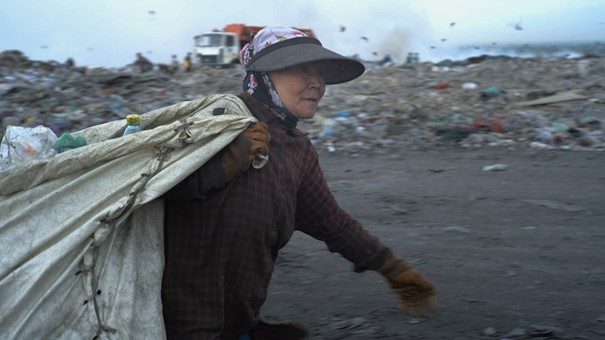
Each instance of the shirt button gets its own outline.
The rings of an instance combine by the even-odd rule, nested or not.
[[[283,184],[280,189],[282,193],[285,193],[286,189],[286,188]]]
[[[280,227],[282,225],[281,221],[277,220],[279,221],[276,221],[275,225],[278,227]]]
[[[280,151],[279,150],[276,154],[278,159],[281,159],[283,157],[283,153]]]

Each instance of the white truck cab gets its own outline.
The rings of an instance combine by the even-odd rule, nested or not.
[[[238,62],[239,58],[240,43],[238,35],[234,33],[217,31],[203,34],[194,37],[194,51],[195,61],[201,65],[216,66],[223,66]]]

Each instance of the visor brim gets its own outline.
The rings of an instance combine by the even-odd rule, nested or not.
[[[304,42],[297,44],[290,44],[276,49],[252,61],[247,68],[252,71],[259,71],[264,72],[280,70],[293,66],[316,61],[323,61],[326,67],[324,78],[326,84],[337,84],[347,82],[356,78],[365,72],[365,66],[360,62],[354,59],[346,57],[327,49],[322,46],[317,44]]]

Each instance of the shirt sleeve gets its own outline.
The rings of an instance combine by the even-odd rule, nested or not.
[[[371,235],[352,217],[339,207],[328,187],[319,164],[317,153],[314,148],[308,152],[309,160],[305,163],[309,165],[304,174],[297,195],[296,229],[326,243],[330,252],[337,252],[354,264],[354,271],[361,272],[369,269],[374,270],[380,267],[392,254],[391,250],[385,246],[375,237]]]

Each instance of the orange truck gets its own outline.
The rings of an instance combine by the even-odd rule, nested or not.
[[[212,66],[224,66],[239,63],[239,52],[242,47],[249,42],[254,35],[265,26],[251,26],[243,24],[228,24],[222,30],[218,30],[198,35],[194,37],[194,53],[195,59],[198,64]],[[316,37],[312,30],[303,28],[296,28],[311,37]]]

